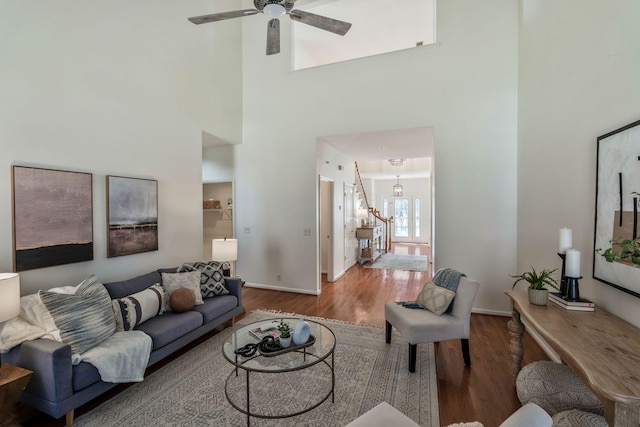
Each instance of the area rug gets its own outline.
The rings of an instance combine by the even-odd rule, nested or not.
[[[408,373],[408,342],[394,331],[391,344],[385,344],[384,328],[356,325],[333,320],[309,317],[328,326],[336,335],[335,362],[335,403],[330,398],[311,411],[291,418],[275,419],[251,418],[251,426],[344,426],[384,400],[422,426],[435,427],[439,425],[436,371],[433,344],[418,345],[418,361],[415,374]],[[224,392],[225,380],[232,371],[232,366],[222,355],[220,348],[233,329],[227,328],[129,388],[76,420],[74,426],[116,427],[120,426],[242,426],[247,424],[246,416],[232,407],[227,401]],[[251,409],[273,405],[272,399],[280,401],[284,396],[286,404],[294,409],[327,394],[321,387],[330,387],[330,376],[321,371],[321,363],[312,368],[285,374],[251,374]],[[257,309],[237,324],[243,324],[286,315]],[[254,386],[254,380],[258,375],[269,376],[262,384]],[[246,379],[245,372],[240,370],[240,384]],[[286,374],[289,378],[273,377]]]
[[[365,264],[365,267],[369,268],[402,270],[415,271],[428,271],[429,266],[428,264],[428,256],[410,255],[403,255],[387,253],[382,255],[376,261],[371,264]]]

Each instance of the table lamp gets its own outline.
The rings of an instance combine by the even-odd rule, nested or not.
[[[230,262],[233,262],[237,260],[237,240],[224,238],[225,239],[212,239],[212,260],[224,263],[223,264],[223,275],[231,278],[232,268]]]
[[[22,368],[8,364],[0,364],[0,425],[12,425],[7,421],[10,411],[29,381],[32,372]],[[0,325],[5,322],[16,317],[20,314],[20,282],[18,273],[0,273]]]
[[[16,273],[0,273],[0,323],[4,322],[16,317],[20,314],[20,284],[19,275]]]

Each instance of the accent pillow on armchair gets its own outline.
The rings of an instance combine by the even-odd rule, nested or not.
[[[441,315],[446,312],[456,294],[456,293],[448,289],[438,286],[431,282],[426,282],[422,290],[416,299],[416,303],[437,315]]]

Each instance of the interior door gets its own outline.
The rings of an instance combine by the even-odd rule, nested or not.
[[[356,234],[357,222],[355,210],[355,187],[356,186],[344,183],[344,213],[345,235],[345,265],[344,269],[345,271],[356,263],[357,259],[357,243]]]

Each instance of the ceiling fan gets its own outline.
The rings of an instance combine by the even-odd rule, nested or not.
[[[279,18],[286,14],[293,20],[342,36],[346,34],[351,27],[351,23],[330,18],[293,8],[296,0],[253,0],[255,9],[246,9],[212,14],[188,18],[189,21],[195,24],[200,24],[219,21],[263,13],[271,18],[268,23],[266,55],[276,54],[280,52],[280,23]]]

